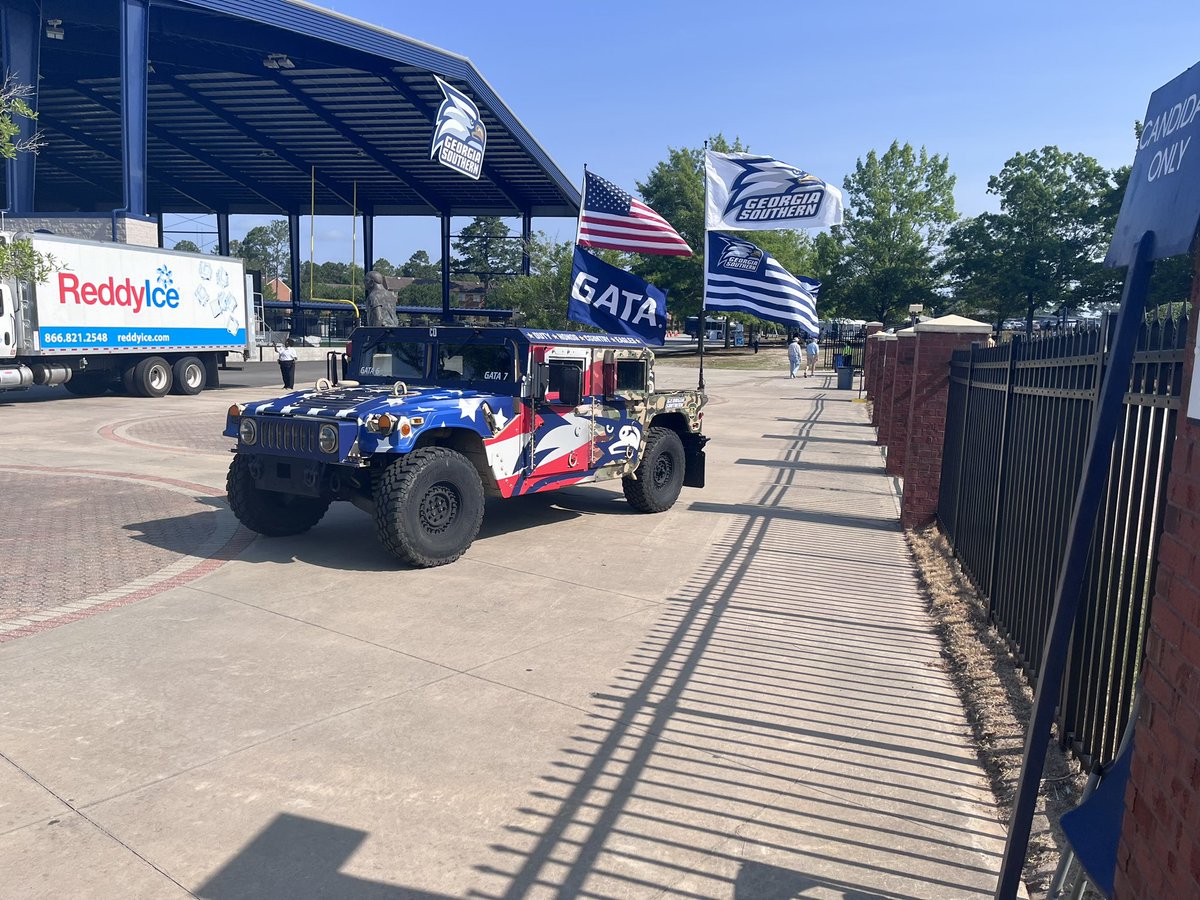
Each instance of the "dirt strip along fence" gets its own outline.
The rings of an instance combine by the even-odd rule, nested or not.
[[[1010,644],[1032,682],[1036,680],[1077,490],[1115,318],[1111,316],[1098,328],[1029,340],[1019,338],[989,349],[978,344],[953,356],[938,513],[939,522],[964,570],[987,600],[990,619]],[[1124,421],[1119,430],[1089,562],[1089,576],[1074,629],[1057,717],[1061,742],[1086,765],[1112,759],[1126,723],[1142,659],[1180,397],[1187,318],[1145,323],[1140,336],[1124,401]]]

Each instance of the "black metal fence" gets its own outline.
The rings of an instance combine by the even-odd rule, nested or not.
[[[1111,319],[1100,328],[956,352],[952,362],[938,519],[962,566],[988,601],[990,617],[1034,680],[1041,656],[1108,348]],[[1086,763],[1111,760],[1126,722],[1142,658],[1176,422],[1187,333],[1187,318],[1147,323],[1143,328],[1129,379],[1123,427],[1119,430],[1089,564],[1089,580],[1074,630],[1058,713],[1059,732],[1065,746]]]
[[[818,340],[819,349],[818,368],[833,368],[846,364],[841,360],[847,356],[854,367],[861,369],[863,365],[866,335],[864,327],[860,325],[849,325],[842,323],[836,323],[823,333]]]

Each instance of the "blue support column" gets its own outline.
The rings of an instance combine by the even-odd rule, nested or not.
[[[2,41],[4,69],[16,83],[31,85],[33,92],[27,101],[32,110],[37,111],[37,99],[41,29],[40,4],[19,7],[7,5],[0,7],[0,41]],[[36,155],[31,152],[22,152],[6,163],[9,214],[27,214],[34,211],[34,195],[36,171]],[[15,121],[20,130],[16,136],[18,142],[29,141],[36,132],[36,122],[16,116]]]
[[[229,256],[229,214],[226,212],[219,212],[216,214],[217,232],[218,254],[222,256]]]
[[[442,293],[442,320],[447,323],[453,322],[453,317],[450,311],[450,273],[451,251],[451,217],[448,212],[441,215]]]
[[[147,80],[149,7],[149,0],[121,0],[121,105],[125,212],[136,215],[146,215],[148,211],[147,196],[147,125],[148,121]]]
[[[301,290],[300,215],[296,213],[288,213],[290,266],[290,286],[292,293],[292,333],[296,335],[303,335],[303,330],[300,302],[301,298]]]
[[[530,254],[530,248],[532,233],[532,226],[531,215],[529,211],[525,211],[522,216],[522,258],[521,271],[523,276],[529,276],[531,267]]]
[[[370,271],[373,267],[375,261],[374,252],[374,214],[363,213],[363,249],[364,271]]]

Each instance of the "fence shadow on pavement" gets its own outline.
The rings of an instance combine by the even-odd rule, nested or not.
[[[728,506],[731,522],[692,577],[666,602],[663,614],[608,686],[592,695],[594,704],[497,839],[475,866],[475,898],[658,896],[774,900],[815,892],[855,899],[991,896],[1001,851],[994,818],[968,786],[979,770],[960,723],[961,709],[949,681],[928,676],[940,656],[909,571],[891,495],[877,488],[856,496],[853,514],[832,515],[822,508],[831,494],[805,484],[797,469],[778,465],[773,478],[759,487],[753,502]],[[246,886],[261,883],[262,870],[278,871],[282,860],[296,860],[299,896],[432,898],[436,894],[343,879],[336,870],[363,838],[362,832],[282,815],[202,888],[199,896],[220,900],[255,896]],[[781,461],[797,461],[815,430],[846,434],[818,399],[811,417],[802,420]],[[864,458],[876,451],[864,441]]]

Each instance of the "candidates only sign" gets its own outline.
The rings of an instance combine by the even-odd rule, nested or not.
[[[1153,93],[1144,121],[1144,126],[1111,246],[1105,260],[1105,266],[1116,267],[1130,265],[1138,242],[1147,229],[1155,232],[1154,260],[1189,252],[1200,215],[1200,63]]]

